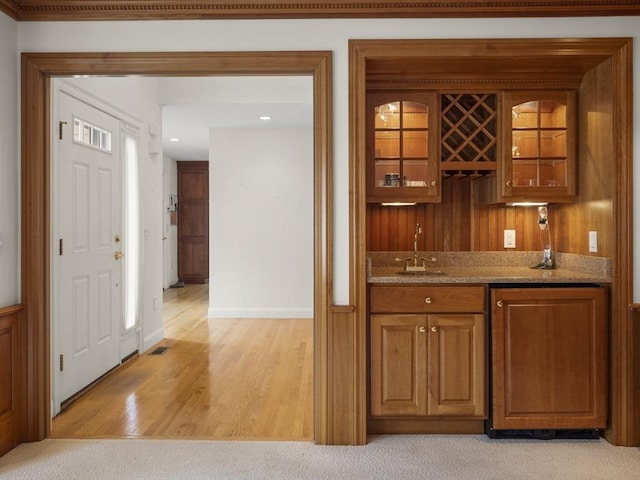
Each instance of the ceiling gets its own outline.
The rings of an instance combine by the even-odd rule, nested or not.
[[[307,104],[293,104],[273,103],[251,104],[173,104],[163,106],[163,121],[162,132],[163,154],[176,160],[207,160],[209,156],[209,134],[210,128],[262,128],[313,127],[313,110],[311,102]],[[264,115],[270,116],[271,120],[266,121],[259,118]],[[172,142],[171,138],[177,138],[180,142]]]
[[[176,160],[205,160],[209,158],[209,133],[211,128],[258,128],[262,129],[304,127],[311,128],[313,124],[313,86],[312,77],[283,76],[275,77],[257,77],[193,77],[185,78],[175,77],[158,79],[161,83],[160,93],[162,106],[162,134],[163,154]],[[260,116],[269,116],[271,120],[261,120]],[[178,142],[170,141],[177,137]]]

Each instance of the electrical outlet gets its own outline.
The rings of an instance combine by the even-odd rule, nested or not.
[[[516,231],[514,230],[504,230],[504,248],[516,248]]]
[[[598,236],[597,231],[589,231],[589,252],[596,253],[597,253],[598,249]]]

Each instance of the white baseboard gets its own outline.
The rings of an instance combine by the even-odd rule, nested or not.
[[[225,308],[209,308],[207,314],[208,318],[313,318],[314,314],[313,309],[296,309],[286,308],[260,309]]]
[[[143,340],[142,351],[139,353],[142,354],[148,350],[163,339],[165,338],[164,330],[165,329],[161,328],[150,334],[145,336]]]

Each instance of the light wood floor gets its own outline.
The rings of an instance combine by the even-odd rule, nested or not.
[[[109,375],[53,419],[52,438],[143,437],[235,439],[311,440],[313,423],[312,326],[312,319],[206,319],[208,285],[188,285],[184,288],[170,289],[165,292],[164,319],[166,338],[157,345],[171,347],[162,355],[144,354],[133,359]]]

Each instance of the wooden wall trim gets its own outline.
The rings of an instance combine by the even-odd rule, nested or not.
[[[361,334],[354,338],[356,350],[362,353],[359,363],[361,370],[357,389],[361,392],[364,411],[359,419],[360,426],[366,433],[367,423],[366,413],[367,393],[367,323],[366,244],[367,223],[366,218],[366,127],[362,112],[366,112],[366,58],[356,41],[349,41],[349,50],[349,188],[350,234],[350,297],[355,308],[354,319],[354,329]]]
[[[0,307],[0,318],[2,318],[12,316],[24,310],[24,306],[21,304],[15,304],[17,305],[13,305],[4,307]]]
[[[45,130],[49,118],[50,88],[39,66],[23,55],[22,62],[21,106],[22,110],[21,143],[22,164],[21,175],[21,287],[22,302],[25,306],[26,352],[26,364],[27,378],[25,392],[25,440],[40,440],[46,437],[49,428],[50,382],[49,362],[50,352],[50,252],[49,246],[50,224],[49,218],[50,178],[50,163],[46,154],[49,150],[49,136]]]
[[[333,302],[333,220],[332,53],[328,51],[302,52],[269,52],[69,53],[22,53],[21,106],[21,145],[22,149],[21,200],[22,215],[21,258],[22,295],[25,306],[25,320],[27,353],[26,366],[27,375],[25,441],[37,441],[46,438],[50,432],[50,280],[50,144],[49,84],[52,77],[88,73],[103,75],[133,74],[152,76],[174,75],[181,76],[226,75],[312,75],[314,87],[314,320],[315,441],[326,444],[332,437],[331,425],[327,425],[326,414],[330,386],[327,379],[328,308]]]
[[[448,2],[437,0],[417,0],[406,2],[391,1],[371,1],[335,0],[331,2],[315,2],[307,0],[290,0],[285,2],[276,0],[234,2],[224,2],[212,0],[189,1],[133,0],[128,1],[96,0],[89,2],[85,0],[0,0],[0,9],[19,21],[120,20],[231,19],[312,18],[414,18],[513,17],[617,16],[636,15],[640,12],[640,6],[636,0],[591,0],[573,1],[505,0],[500,2],[471,0]]]
[[[633,115],[632,103],[633,95],[633,67],[632,40],[628,39],[621,47],[612,53],[613,99],[613,134],[615,139],[613,168],[614,176],[613,207],[613,218],[614,222],[612,267],[611,354],[611,397],[612,409],[611,427],[606,433],[606,438],[616,445],[639,446],[640,431],[634,430],[639,424],[634,424],[640,404],[640,400],[633,387],[635,378],[640,372],[634,369],[635,365],[634,358],[640,345],[632,343],[634,339],[633,316],[628,307],[633,303],[633,264],[629,261],[633,256],[633,135],[632,131]]]

